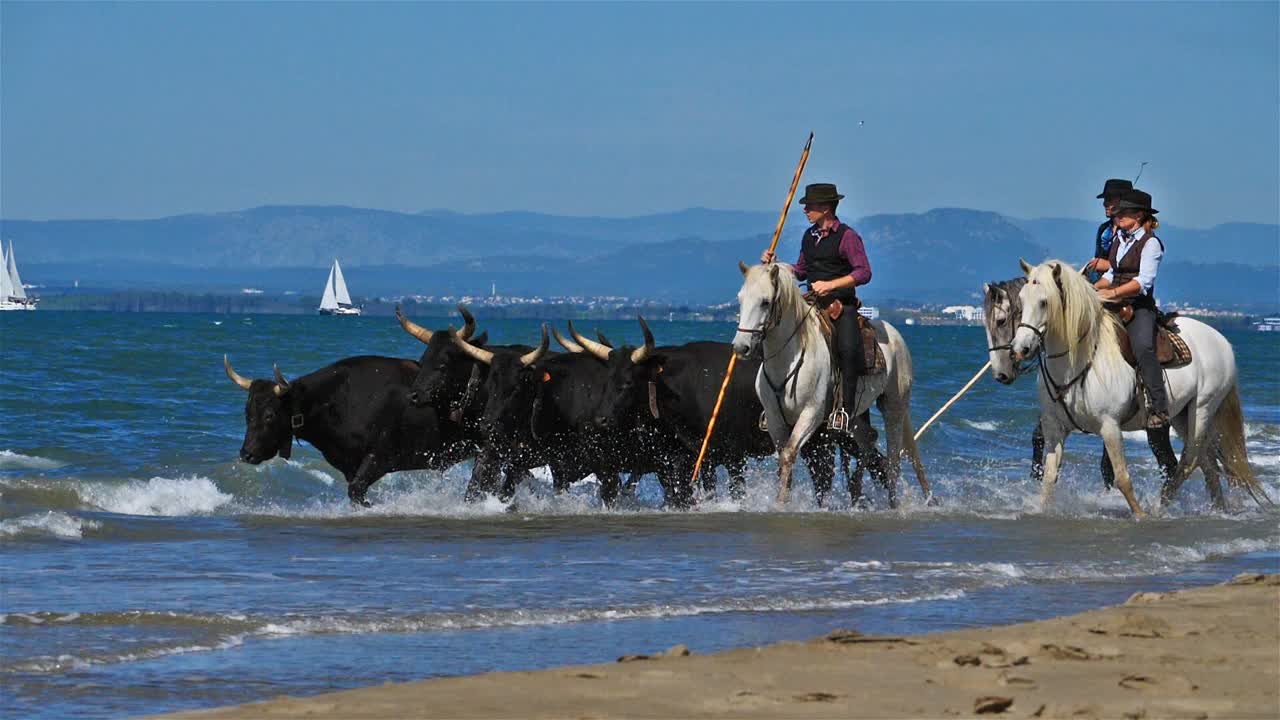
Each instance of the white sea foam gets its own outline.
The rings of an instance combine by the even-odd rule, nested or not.
[[[975,429],[985,431],[996,431],[998,427],[995,421],[976,421],[965,419],[962,421],[967,425]]]
[[[65,463],[48,458],[27,455],[7,450],[0,450],[0,470],[48,470],[55,469],[65,466]]]
[[[294,460],[287,460],[286,462],[289,467],[299,470],[313,477],[328,486],[333,486],[335,482],[334,477],[320,469],[308,467],[302,463]]]
[[[102,510],[120,514],[158,516],[179,516],[208,514],[232,502],[232,496],[219,490],[211,479],[200,476],[186,476],[178,478],[155,477],[150,480],[111,484],[101,483],[83,483],[78,491],[83,501]]]
[[[42,535],[71,539],[80,539],[85,529],[94,529],[101,526],[97,521],[87,520],[56,511],[48,511],[0,521],[0,536],[7,537]]]

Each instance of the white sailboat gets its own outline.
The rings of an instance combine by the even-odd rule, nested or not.
[[[361,309],[353,304],[339,264],[337,259],[335,259],[330,271],[318,311],[322,315],[350,315],[357,316],[361,315]]]
[[[0,243],[0,311],[23,310],[36,310],[37,299],[28,296],[23,285],[17,269],[12,241],[10,241],[7,254]]]

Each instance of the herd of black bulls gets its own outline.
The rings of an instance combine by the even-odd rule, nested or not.
[[[687,508],[715,492],[715,467],[726,467],[729,492],[735,499],[744,496],[747,458],[774,455],[774,444],[759,424],[762,408],[753,386],[759,360],[742,361],[731,379],[701,473],[701,494],[693,486],[692,471],[732,352],[728,343],[699,342],[659,347],[642,317],[643,347],[612,347],[603,336],[591,341],[569,325],[570,339],[553,332],[566,353],[550,353],[547,325],[537,346],[490,345],[466,307],[458,306],[465,326],[431,331],[412,322],[396,309],[402,328],[427,346],[418,361],[374,356],[349,357],[290,381],[276,367],[273,380],[243,378],[224,356],[226,374],[249,395],[245,406],[246,434],[239,458],[254,465],[278,456],[289,458],[294,438],[312,444],[346,479],[350,501],[367,507],[366,491],[388,472],[419,469],[443,469],[470,458],[475,460],[465,496],[471,502],[492,494],[508,501],[532,468],[549,466],[557,493],[589,475],[597,476],[602,503],[615,504],[623,482],[653,472],[662,486],[666,507]],[[857,456],[853,443],[845,434],[830,434],[806,445],[805,458],[815,477],[832,477],[836,448],[841,449],[852,498],[862,498],[861,466],[849,473],[849,458]],[[820,504],[831,490],[829,482],[814,489]]]

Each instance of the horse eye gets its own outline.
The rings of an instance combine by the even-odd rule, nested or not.
[[[1048,303],[1047,300],[1042,299],[1039,302],[1040,307],[1045,308],[1043,307],[1047,307]]]
[[[763,307],[767,307],[771,304],[769,300],[762,300],[761,302],[761,306]]]
[[[999,327],[1003,327],[1006,323],[1006,319],[1005,318],[1001,318],[997,320],[997,324]]]

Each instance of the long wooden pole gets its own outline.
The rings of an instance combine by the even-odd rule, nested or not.
[[[691,480],[691,488],[696,488],[702,464],[731,378],[736,364],[736,354],[731,354],[723,381],[697,457]],[[809,156],[814,135],[811,131],[804,147],[769,247],[769,253],[775,252],[793,199]]]

